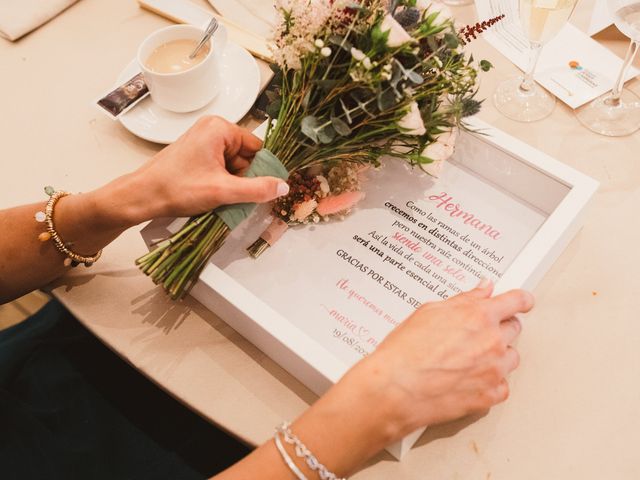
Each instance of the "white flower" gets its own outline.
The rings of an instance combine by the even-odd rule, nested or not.
[[[434,143],[430,144],[422,151],[421,156],[429,158],[433,160],[433,162],[423,166],[424,170],[428,173],[437,177],[441,172],[444,165],[444,161],[453,155],[455,147],[455,142],[458,135],[458,128],[452,128],[452,129],[439,135]]]
[[[457,138],[458,134],[458,128],[455,127],[450,130],[441,134],[437,137],[436,142],[449,146],[453,147]]]
[[[390,47],[397,47],[409,42],[413,42],[414,40],[394,18],[391,14],[386,14],[380,27],[383,32],[390,32],[386,43]]]
[[[454,149],[453,145],[447,145],[437,141],[430,144],[422,151],[421,156],[426,157],[431,159],[435,162],[443,161],[447,159],[454,153]]]
[[[332,51],[329,47],[324,47],[320,50],[320,54],[324,57],[328,57],[331,55]]]
[[[419,109],[417,102],[413,101],[410,105],[410,109],[405,115],[398,123],[400,127],[406,130],[404,133],[408,135],[423,135],[427,132],[422,118]]]
[[[367,70],[371,70],[373,67],[372,63],[369,57],[365,57],[362,61],[362,63],[365,69]]]
[[[319,39],[316,39],[314,43],[316,47],[321,48],[322,48],[326,45],[325,44],[323,40],[318,38]]]
[[[357,61],[362,61],[367,56],[362,51],[353,47],[352,47],[350,51],[351,54],[353,58]]]

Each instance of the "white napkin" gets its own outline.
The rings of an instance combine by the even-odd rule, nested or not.
[[[0,36],[7,38],[13,41],[32,31],[53,18],[79,0],[0,0]]]

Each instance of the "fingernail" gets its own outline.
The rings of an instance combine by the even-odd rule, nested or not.
[[[491,280],[485,277],[482,277],[476,288],[483,289],[484,289],[488,288],[491,284],[492,283]]]
[[[277,186],[277,192],[276,190],[277,197],[281,197],[286,195],[289,193],[290,189],[288,183],[284,182],[279,182]]]

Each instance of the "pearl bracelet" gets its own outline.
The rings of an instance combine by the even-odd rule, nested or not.
[[[54,210],[58,200],[71,194],[64,191],[55,191],[52,187],[48,186],[44,189],[46,194],[50,197],[46,205],[45,210],[36,212],[34,216],[36,221],[42,223],[46,223],[46,231],[41,233],[37,238],[42,242],[52,240],[57,250],[65,256],[64,266],[70,266],[75,267],[81,263],[88,267],[92,266],[101,256],[102,250],[91,256],[83,256],[73,252],[69,247],[72,245],[64,242],[55,227],[54,218]]]
[[[287,444],[294,445],[294,449],[297,457],[302,458],[311,470],[318,473],[321,480],[347,480],[343,478],[338,478],[335,474],[331,472],[322,464],[318,460],[291,430],[289,422],[285,422],[280,426],[276,428],[275,439],[276,445],[283,459],[292,472],[296,475],[299,480],[307,480],[303,473],[302,473],[291,459],[282,445],[280,441],[279,435],[281,435]]]

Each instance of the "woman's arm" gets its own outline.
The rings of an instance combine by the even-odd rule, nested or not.
[[[275,178],[243,178],[235,175],[247,168],[252,157],[261,146],[261,140],[237,126],[215,117],[207,117],[202,119],[175,143],[160,152],[141,168],[94,191],[61,198],[56,206],[54,219],[57,230],[65,242],[73,242],[72,251],[82,255],[92,255],[107,245],[125,230],[144,221],[163,216],[188,216],[204,212],[223,204],[243,202],[265,202],[288,192],[287,183]],[[34,213],[44,210],[45,200],[41,202],[0,211],[0,304],[45,285],[66,272],[68,268],[63,266],[64,256],[59,253],[51,241],[39,242],[38,235],[46,230],[45,224],[36,222]]]
[[[422,427],[448,421],[486,410],[507,398],[509,392],[506,377],[519,364],[519,357],[512,345],[521,330],[520,324],[513,315],[532,309],[533,297],[519,289],[491,298],[492,284],[485,282],[472,291],[461,294],[448,300],[424,305],[390,334],[372,355],[361,361],[294,423],[291,429],[324,465],[340,477],[352,474],[381,449]],[[295,478],[285,464],[271,439],[244,459],[214,478],[218,480],[235,480],[254,478],[263,480]],[[319,479],[295,454],[291,446],[286,446],[289,454],[309,480]]]

